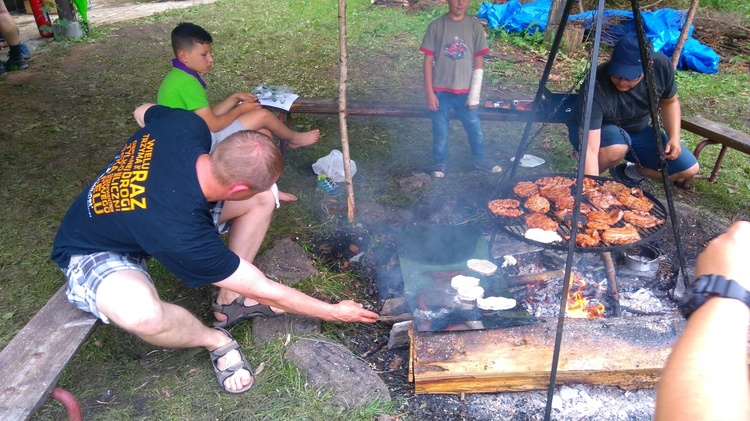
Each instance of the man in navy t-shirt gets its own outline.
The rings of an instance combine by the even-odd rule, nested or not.
[[[646,81],[643,72],[638,40],[634,33],[620,39],[614,49],[610,60],[598,66],[597,71],[587,147],[584,174],[597,176],[608,169],[615,180],[632,185],[638,184],[647,177],[661,178],[658,150],[650,120]],[[698,162],[692,153],[680,143],[681,111],[672,63],[664,54],[652,52],[649,68],[653,74],[654,88],[663,124],[661,136],[670,179],[680,182],[691,179],[699,170]],[[584,88],[588,86],[587,80],[582,83],[581,91],[568,123],[569,139],[573,146],[578,150],[585,104]]]
[[[225,327],[253,316],[270,316],[291,312],[332,321],[373,323],[379,316],[350,300],[334,304],[325,303],[286,286],[269,280],[252,263],[269,225],[275,202],[271,188],[283,171],[283,157],[272,140],[259,132],[241,131],[221,142],[210,155],[211,137],[205,122],[191,112],[147,104],[136,109],[136,120],[145,126],[130,139],[93,183],[73,203],[64,218],[56,236],[51,257],[65,273],[68,280],[67,298],[79,308],[97,316],[105,323],[113,323],[155,345],[167,347],[205,347],[210,353],[219,384],[227,393],[243,393],[253,385],[252,371],[235,340],[221,327],[210,329],[183,308],[161,300],[146,269],[147,258],[154,257],[189,287],[212,284],[220,288],[214,307],[219,325]],[[227,246],[219,235],[230,222],[231,226]]]

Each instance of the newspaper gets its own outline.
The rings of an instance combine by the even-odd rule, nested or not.
[[[289,111],[291,106],[299,96],[299,95],[294,94],[291,88],[285,86],[265,85],[260,85],[254,89],[251,93],[257,97],[261,105],[286,110],[284,111]]]

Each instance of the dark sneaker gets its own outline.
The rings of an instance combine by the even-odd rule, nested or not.
[[[433,167],[432,176],[436,178],[443,178],[445,177],[445,173],[446,165],[445,163],[438,163]]]
[[[644,178],[636,179],[631,177],[626,173],[626,169],[630,165],[635,165],[627,162],[623,162],[609,169],[609,173],[612,179],[625,185],[631,187],[636,187],[641,188]]]
[[[9,71],[17,70],[21,70],[29,68],[28,62],[22,57],[18,57],[16,58],[10,58],[5,62],[3,63],[6,70]]]
[[[476,169],[490,173],[499,173],[503,170],[501,167],[490,160],[486,159],[479,163],[475,163],[475,167]]]
[[[320,174],[317,178],[317,187],[329,196],[337,196],[343,193],[342,192],[341,188],[329,177],[324,174]]]

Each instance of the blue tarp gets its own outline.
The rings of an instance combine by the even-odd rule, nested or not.
[[[524,32],[535,33],[546,29],[551,0],[538,0],[522,5],[516,0],[510,0],[504,4],[482,3],[477,16],[488,21],[488,26],[494,29],[498,28],[510,32]],[[681,29],[685,22],[686,12],[666,8],[653,12],[641,12],[647,37],[656,51],[671,57],[680,34]],[[720,58],[713,50],[692,38],[693,26],[690,27],[689,36],[683,47],[677,69],[687,69],[709,74],[718,73]],[[635,28],[632,11],[614,10],[605,10],[603,19],[607,26],[607,35],[602,37],[602,41],[612,45],[623,35],[635,32]],[[594,23],[595,10],[570,16],[569,21],[576,21],[588,29]]]

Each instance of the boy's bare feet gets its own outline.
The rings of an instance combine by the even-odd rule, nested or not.
[[[292,194],[280,191],[279,190],[278,195],[280,201],[289,202],[293,202],[298,200],[298,198]]]
[[[302,133],[295,133],[294,137],[288,141],[288,148],[294,149],[302,147],[311,145],[318,141],[320,136],[320,132],[318,128],[310,131]]]

